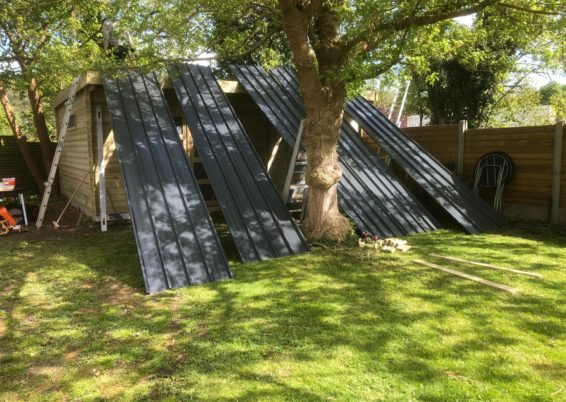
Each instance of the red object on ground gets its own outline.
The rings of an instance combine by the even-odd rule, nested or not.
[[[12,216],[5,207],[0,207],[0,217],[5,220],[7,221],[10,226],[16,226],[16,222]]]
[[[6,192],[9,191],[13,191],[15,187],[16,183],[16,179],[14,178],[3,178],[0,182],[0,191]]]

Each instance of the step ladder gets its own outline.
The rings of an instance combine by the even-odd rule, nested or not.
[[[307,163],[306,152],[300,152],[295,163],[292,176],[293,178],[290,186],[288,192],[287,204],[292,215],[299,214],[299,220],[303,219],[305,214],[308,197],[308,186],[306,183],[305,178]]]
[[[44,183],[45,188],[36,224],[37,229],[40,229],[42,226],[46,210],[49,200],[58,166],[64,143],[72,110],[74,100],[78,86],[80,76],[73,79],[68,98],[65,104],[66,108],[62,124],[58,138],[55,152],[49,174],[47,181]]]
[[[288,206],[291,214],[299,214],[299,220],[303,219],[305,214],[308,195],[308,186],[305,181],[305,177],[307,165],[307,161],[306,152],[300,150],[304,123],[303,119],[300,124],[287,174],[285,183],[282,194],[282,198]]]

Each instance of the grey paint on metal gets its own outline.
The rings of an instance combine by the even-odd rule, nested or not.
[[[152,293],[172,288],[230,278],[232,275],[200,190],[183,149],[174,123],[155,74],[143,75],[133,74],[120,80],[105,79],[104,84],[108,106],[112,116],[112,123],[136,241],[147,292]]]
[[[358,192],[358,196],[370,200],[376,199],[381,203],[382,217],[390,226],[396,225],[400,231],[391,233],[393,235],[399,235],[436,230],[439,226],[434,218],[420,203],[400,182],[393,174],[390,169],[371,149],[362,139],[348,122],[343,121],[338,147],[338,151],[342,161],[343,169],[348,170],[346,177],[339,186],[346,185],[348,181],[353,179],[358,181],[356,188],[366,188],[366,193]],[[285,88],[298,105],[302,105],[303,101],[298,88],[298,81],[296,76],[290,68],[277,68],[271,73]],[[344,193],[342,198],[347,200],[351,197]],[[371,215],[365,219],[375,220],[375,216]],[[366,197],[369,192],[373,197]],[[356,211],[360,207],[356,206]]]
[[[498,214],[463,182],[454,176],[434,157],[397,127],[369,102],[359,96],[346,104],[345,111],[347,115],[357,122],[370,137],[403,169],[449,214],[469,233],[474,234],[497,229],[505,223],[504,219]]]
[[[296,225],[244,130],[209,67],[185,64],[168,66],[169,74],[203,164],[241,257],[244,262],[260,260],[295,254],[308,251],[308,247],[302,234]]]
[[[430,214],[403,186],[378,156],[374,154],[364,141],[359,137],[349,123],[344,122],[341,129],[338,151],[343,171],[343,175],[338,187],[340,207],[356,224],[360,229],[383,236],[401,236],[412,233],[434,230],[439,226]],[[300,121],[305,115],[303,103],[294,74],[286,69],[277,69],[270,73],[257,66],[231,66],[232,71],[289,146],[293,146]]]

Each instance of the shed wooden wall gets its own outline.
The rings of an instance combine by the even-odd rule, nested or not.
[[[95,184],[93,150],[93,143],[91,134],[91,104],[89,87],[85,87],[76,94],[72,113],[75,117],[75,125],[68,128],[58,170],[59,175],[61,192],[69,198],[79,185],[86,172],[91,172],[79,189],[72,203],[75,207],[80,207],[83,212],[92,216],[96,214],[96,200],[93,194]],[[57,132],[59,132],[65,111],[65,105],[61,104],[56,110]]]
[[[104,139],[104,150],[106,165],[106,201],[108,214],[114,212],[120,213],[129,212],[121,174],[116,147],[112,133],[111,118],[107,108],[104,91],[102,85],[87,85],[77,93],[73,109],[76,115],[77,127],[68,130],[63,153],[61,157],[60,174],[62,194],[70,196],[87,170],[91,172],[72,203],[89,216],[95,217],[99,215],[96,121],[96,106],[101,106],[102,112]],[[279,136],[247,93],[229,93],[227,97],[251,139],[265,166]],[[198,156],[192,146],[192,140],[181,109],[173,90],[165,87],[164,93],[173,117],[179,129],[184,148],[190,159],[206,200],[214,200],[214,195]],[[278,188],[283,188],[291,152],[286,144],[282,143],[270,172]],[[58,130],[63,118],[65,106],[61,104],[56,109],[57,124]],[[214,210],[214,201],[208,205]]]

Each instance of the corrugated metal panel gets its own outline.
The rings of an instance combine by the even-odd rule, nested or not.
[[[381,160],[361,138],[347,121],[343,121],[338,148],[339,154],[343,162],[343,166],[352,170],[346,177],[358,178],[359,184],[357,188],[364,186],[370,194],[376,195],[383,211],[389,214],[387,218],[400,229],[400,233],[391,233],[394,235],[398,235],[436,230],[439,226],[435,219],[420,203],[400,182],[385,163]],[[290,68],[278,68],[271,73],[283,85],[296,102],[302,105],[302,98],[298,88],[298,82],[296,76]],[[340,184],[345,185],[346,181]]]
[[[401,236],[411,233],[435,230],[437,225],[433,217],[422,206],[403,186],[390,171],[388,167],[373,153],[348,123],[344,122],[341,129],[338,151],[343,170],[343,175],[338,187],[340,207],[356,224],[360,229],[383,236]],[[305,115],[302,98],[299,93],[294,75],[288,70],[278,69],[269,74],[259,66],[231,66],[232,70],[266,116],[288,144],[293,147],[300,121]]]
[[[304,238],[292,218],[253,147],[242,126],[213,75],[209,67],[194,65],[180,64],[169,68],[169,73],[203,164],[242,259],[247,262],[294,254],[308,251],[308,247]]]
[[[149,293],[200,283],[230,278],[231,273],[213,224],[182,146],[174,123],[155,74],[143,75],[134,74],[120,80],[105,80],[104,84],[108,106],[112,116],[112,122],[123,177],[146,288]]]
[[[347,103],[345,111],[352,119],[359,123],[364,130],[402,168],[468,232],[473,234],[496,229],[504,224],[504,219],[459,179],[454,177],[442,164],[398,128],[367,100],[359,97]]]

